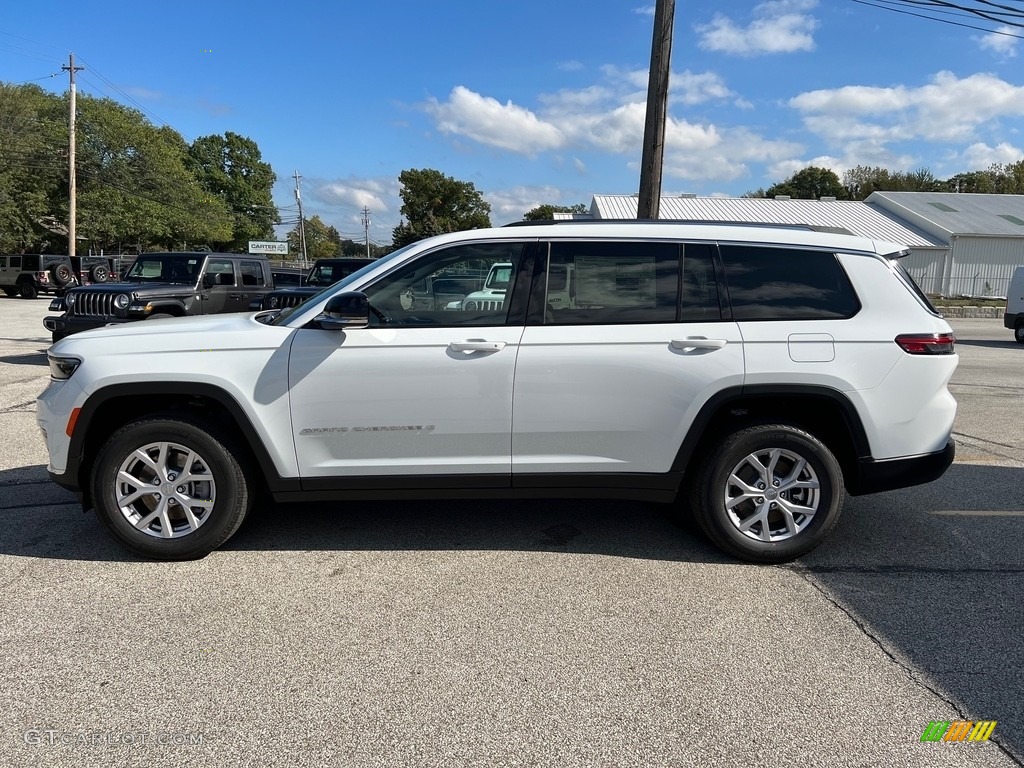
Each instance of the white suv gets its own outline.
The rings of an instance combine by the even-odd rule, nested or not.
[[[222,544],[239,528],[257,495],[279,501],[384,498],[627,498],[672,503],[680,513],[692,513],[713,542],[739,559],[778,563],[808,553],[836,525],[845,493],[860,494],[928,482],[940,476],[954,459],[950,436],[956,404],[946,387],[957,363],[951,329],[898,263],[905,250],[896,244],[797,229],[648,222],[557,222],[445,234],[397,250],[289,310],[126,324],[75,334],[48,350],[53,380],[38,400],[38,422],[45,433],[52,479],[77,493],[122,544],[138,554],[165,559],[199,558]],[[503,305],[450,311],[448,294],[408,301],[409,290],[487,271],[494,264],[512,265]]]

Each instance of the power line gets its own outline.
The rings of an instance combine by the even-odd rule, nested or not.
[[[937,14],[957,15],[961,17],[988,20],[1005,27],[1024,28],[1024,8],[1018,10],[1008,6],[997,6],[1008,9],[1004,12],[992,12],[962,4],[943,2],[936,0],[851,0],[855,3],[964,28],[1020,39],[1024,39],[1024,34],[1020,34],[1003,29],[981,26],[955,21]],[[982,0],[978,0],[979,4],[986,6],[995,5]],[[914,12],[903,8],[918,8],[921,12]],[[930,10],[930,14],[922,11]]]

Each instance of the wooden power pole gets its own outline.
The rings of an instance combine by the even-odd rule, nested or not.
[[[69,196],[68,243],[68,256],[76,256],[76,95],[75,72],[84,68],[75,66],[73,52],[69,57],[69,66],[63,66],[62,70],[69,72],[70,78],[69,105]]]
[[[642,156],[637,219],[658,219],[661,191],[666,119],[675,0],[656,0],[646,115]]]

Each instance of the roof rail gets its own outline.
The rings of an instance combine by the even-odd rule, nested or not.
[[[652,226],[662,224],[681,224],[712,225],[757,228],[788,229],[806,231],[813,231],[815,226],[808,224],[759,222],[722,220],[672,219],[643,220],[633,219],[592,219],[588,220],[580,219],[572,220],[525,220],[508,223],[503,227],[513,227],[537,225],[542,226],[572,226],[602,224],[632,224]]]

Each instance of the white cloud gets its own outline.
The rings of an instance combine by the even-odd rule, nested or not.
[[[656,6],[652,5],[648,6],[638,7],[633,9],[633,13],[638,15],[653,16],[655,15]]]
[[[723,14],[715,14],[710,23],[695,26],[700,37],[699,45],[702,49],[743,56],[802,51],[811,51],[815,49],[813,34],[819,23],[808,12],[817,6],[817,0],[775,0],[754,6],[753,18],[747,26],[742,26]]]
[[[670,77],[670,96],[677,96],[683,104],[693,105],[712,100],[725,100],[735,95],[725,84],[724,80],[718,75],[712,72],[694,73],[689,70],[685,70],[680,73],[672,73]]]
[[[539,110],[535,112],[511,102],[502,103],[461,86],[454,88],[447,102],[430,101],[424,109],[434,117],[439,130],[453,137],[464,137],[484,145],[526,154],[571,147],[577,152],[588,150],[625,156],[635,164],[641,155],[646,113],[646,70],[624,70],[608,65],[601,69],[605,81],[577,90],[564,90],[538,97]],[[773,141],[745,129],[721,128],[711,123],[693,122],[670,115],[666,119],[665,156],[665,175],[681,178],[731,180],[748,173],[750,163],[772,162],[801,154],[803,147],[788,141]],[[689,105],[714,101],[727,103],[737,97],[717,73],[684,71],[671,75],[672,104]],[[588,168],[578,153],[572,159],[576,172],[584,175]]]
[[[584,69],[584,65],[580,62],[575,60],[571,60],[557,64],[557,68],[562,71],[572,72],[576,71],[580,71]]]
[[[877,142],[923,140],[935,142],[963,141],[974,137],[979,127],[1003,117],[1018,117],[1024,114],[1024,87],[1014,86],[991,74],[979,73],[962,79],[947,70],[936,74],[930,83],[916,88],[905,86],[886,87],[848,86],[838,89],[807,92],[791,99],[789,105],[803,113],[805,125],[832,145],[850,141],[872,140]]]
[[[521,220],[526,213],[540,205],[545,204],[571,206],[581,202],[587,205],[591,202],[589,192],[585,200],[581,194],[547,185],[548,186],[520,186],[507,190],[486,192],[485,197],[492,207],[491,219],[493,224],[498,225]]]
[[[960,156],[962,160],[962,167],[969,170],[985,169],[995,164],[1005,165],[1017,162],[1024,158],[1024,151],[1006,142],[1001,143],[994,147],[979,142],[971,145],[964,149]]]
[[[495,99],[478,94],[462,86],[455,86],[446,102],[430,101],[426,109],[436,120],[438,130],[444,133],[468,137],[480,143],[524,154],[533,154],[539,151],[557,148],[565,144],[565,138],[557,127],[540,119],[531,111],[507,101],[504,105]]]
[[[972,36],[974,40],[979,43],[981,48],[992,52],[1004,58],[1011,58],[1016,56],[1018,46],[1020,42],[1020,29],[1004,25],[999,27],[993,32],[983,36]]]

